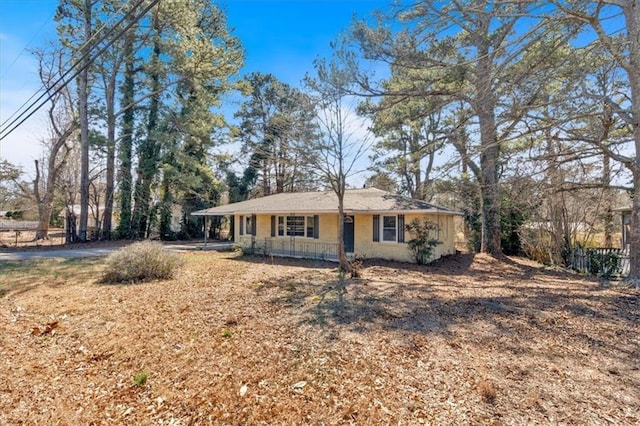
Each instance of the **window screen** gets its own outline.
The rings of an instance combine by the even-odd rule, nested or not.
[[[396,216],[383,216],[382,225],[382,240],[385,241],[395,242],[397,234],[397,227]]]

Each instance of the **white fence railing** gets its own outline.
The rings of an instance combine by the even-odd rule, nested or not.
[[[38,221],[24,221],[8,220],[0,219],[0,230],[36,230],[38,227]]]
[[[629,274],[630,267],[629,252],[629,248],[622,249],[618,248],[575,248],[571,254],[571,268],[579,272],[602,276],[617,277],[623,277]]]
[[[254,242],[254,249],[266,255],[296,257],[323,260],[338,260],[338,244],[312,241],[293,238],[287,239],[280,239],[266,238],[264,239],[256,239]]]

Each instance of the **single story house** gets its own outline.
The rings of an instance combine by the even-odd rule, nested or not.
[[[397,195],[374,188],[347,190],[344,197],[344,217],[339,219],[337,195],[332,191],[295,193],[282,193],[192,212],[196,216],[232,216],[234,224],[233,241],[245,248],[253,248],[268,254],[286,256],[317,258],[331,260],[337,259],[338,220],[343,220],[345,249],[348,255],[411,262],[415,261],[406,243],[411,236],[404,226],[415,219],[426,220],[437,225],[434,237],[442,243],[435,248],[432,260],[455,252],[454,241],[454,217],[461,214],[423,201]]]
[[[89,239],[97,238],[97,235],[100,231],[105,209],[104,205],[97,205],[89,202],[88,209],[87,234]],[[78,203],[73,205],[68,205],[59,212],[58,214],[63,220],[65,235],[76,232],[79,227],[81,207]],[[116,217],[113,213],[112,218],[115,224]]]
[[[90,237],[94,238],[96,233],[99,232],[103,219],[105,206],[92,204],[90,203],[88,207],[88,224],[87,226]],[[79,221],[81,209],[81,205],[69,205],[60,211],[59,215],[64,221],[64,226],[65,232],[71,232],[70,227],[76,230],[79,226]],[[180,232],[183,213],[182,206],[178,204],[172,204],[171,209],[171,215],[170,228],[172,232]],[[120,220],[119,206],[114,205],[114,210],[112,214],[112,229],[114,230],[118,227]],[[70,223],[73,219],[74,223]]]

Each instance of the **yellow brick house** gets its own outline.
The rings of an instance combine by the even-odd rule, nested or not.
[[[292,193],[282,193],[211,208],[194,212],[194,216],[232,216],[234,220],[234,242],[245,248],[253,248],[260,252],[273,255],[333,260],[337,258],[338,221],[343,219],[345,248],[348,255],[366,258],[377,258],[407,262],[415,262],[405,242],[412,237],[404,227],[414,219],[427,220],[437,225],[434,237],[441,242],[434,250],[432,261],[444,255],[454,253],[454,219],[459,213],[424,202],[373,188],[347,190],[344,199],[344,217],[339,219],[337,195],[332,191]]]

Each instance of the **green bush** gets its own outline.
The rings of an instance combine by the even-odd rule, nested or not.
[[[104,283],[126,283],[147,281],[157,279],[171,279],[177,271],[182,265],[182,260],[177,254],[166,251],[160,243],[144,241],[135,243],[123,248],[109,256],[106,261],[106,265],[102,279]]]
[[[590,274],[601,277],[608,280],[621,273],[622,269],[621,259],[619,254],[615,252],[604,253],[588,249],[587,254],[589,258],[589,267],[588,269]]]
[[[412,237],[407,243],[408,247],[412,254],[417,264],[424,264],[430,261],[436,246],[443,243],[431,236],[438,230],[437,225],[426,220],[422,221],[415,219],[405,226],[406,230],[411,233]]]

